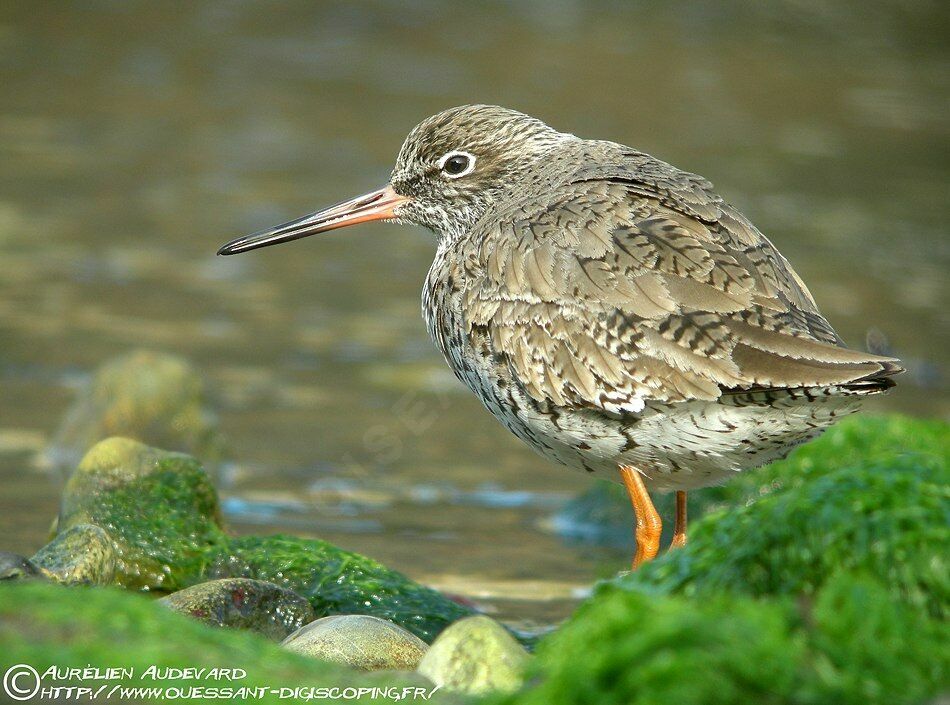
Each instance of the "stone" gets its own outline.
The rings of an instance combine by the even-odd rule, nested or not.
[[[438,592],[416,582],[370,558],[344,550],[325,541],[284,536],[229,538],[221,528],[217,493],[198,461],[186,455],[164,451],[121,437],[99,442],[86,456],[70,478],[63,493],[58,529],[63,532],[79,524],[92,524],[104,528],[112,538],[117,553],[115,583],[123,587],[173,592],[200,582],[222,578],[248,578],[267,581],[293,591],[310,601],[316,617],[359,612],[391,620],[428,642],[450,623],[473,613]]]
[[[389,670],[414,670],[428,648],[425,642],[406,630],[391,622],[368,615],[335,615],[316,620],[298,630],[285,639],[282,645],[289,650],[300,654],[366,671]]]
[[[844,422],[790,456],[734,483],[762,483],[763,488],[753,501],[743,501],[721,511],[709,513],[690,525],[689,543],[614,581],[623,588],[657,594],[709,595],[726,590],[755,597],[780,595],[811,598],[831,575],[844,568],[869,575],[890,586],[893,600],[916,606],[943,620],[950,617],[950,603],[946,599],[948,583],[947,548],[950,538],[946,512],[950,502],[950,424],[897,417]]]
[[[197,584],[160,599],[160,603],[173,610],[214,626],[235,628],[253,631],[275,640],[281,640],[314,619],[313,611],[308,601],[298,594],[269,582],[243,578],[213,580]]]
[[[116,564],[116,552],[111,538],[102,528],[89,524],[79,524],[59,534],[48,544],[34,555],[31,560],[44,576],[56,582],[68,585],[77,584],[102,585],[109,584],[114,580]]]
[[[455,622],[442,632],[433,643],[419,664],[417,671],[435,684],[450,690],[475,695],[496,691],[513,692],[523,685],[525,669],[531,657],[512,635],[500,624],[486,616],[478,615]]]
[[[309,600],[317,617],[344,614],[369,614],[392,622],[406,629],[428,643],[449,624],[474,613],[472,609],[461,605],[435,590],[420,584],[366,556],[346,551],[325,541],[280,535],[266,537],[248,536],[234,538],[208,552],[205,575],[209,578],[234,577],[248,577],[271,582],[295,591]]]
[[[227,539],[221,528],[217,493],[198,461],[189,456],[149,447],[128,438],[111,438],[96,444],[86,455],[67,483],[62,496],[58,528],[61,534],[81,524],[94,524],[108,532],[116,551],[115,583],[128,588],[174,590],[201,580],[209,547],[225,543]]]
[[[223,455],[223,444],[214,416],[206,407],[204,383],[197,371],[185,360],[177,356],[142,350],[108,360],[96,372],[93,378],[80,392],[65,416],[51,443],[40,456],[39,463],[65,474],[72,470],[88,450],[99,441],[112,436],[125,436],[150,445],[198,455],[207,463],[216,463]]]

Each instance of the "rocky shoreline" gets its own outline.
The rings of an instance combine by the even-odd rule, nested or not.
[[[175,688],[275,688],[252,699],[285,703],[301,687],[367,688],[367,699],[383,693],[391,700],[419,690],[438,702],[484,697],[492,703],[547,705],[560,702],[633,703],[925,703],[950,687],[950,425],[897,416],[848,420],[786,459],[712,492],[687,545],[636,571],[603,582],[565,624],[541,640],[534,655],[500,623],[373,560],[320,540],[286,535],[235,537],[223,527],[217,489],[197,458],[117,435],[95,443],[70,473],[50,542],[30,557],[0,552],[0,662],[29,664],[59,688],[112,668],[132,670],[127,680],[140,681],[152,668],[169,670],[161,685]],[[610,494],[599,493],[572,506],[600,519],[612,515]],[[208,672],[242,673],[227,683],[209,682]],[[99,407],[149,408],[149,404],[113,401]]]
[[[198,461],[184,454],[163,451],[120,436],[99,442],[86,455],[65,485],[55,538],[30,558],[4,553],[2,575],[11,580],[45,580],[65,586],[108,586],[165,595],[156,604],[208,625],[250,631],[281,644],[286,650],[362,671],[414,671],[423,661],[426,679],[436,685],[448,684],[466,693],[501,688],[516,689],[529,654],[502,626],[366,557],[343,550],[322,541],[285,536],[232,538],[223,530],[216,491]],[[475,641],[482,647],[473,651],[464,646]]]

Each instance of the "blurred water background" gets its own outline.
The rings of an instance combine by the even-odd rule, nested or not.
[[[235,461],[220,476],[229,522],[239,532],[285,531],[324,538],[384,561],[419,579],[542,622],[564,614],[585,584],[624,565],[626,552],[569,544],[538,527],[551,511],[590,482],[535,456],[505,432],[453,378],[427,338],[419,312],[419,291],[434,249],[432,236],[416,229],[377,224],[237,257],[214,257],[223,241],[382,185],[405,133],[426,115],[460,103],[493,102],[537,115],[561,130],[624,142],[709,178],[774,241],[806,280],[826,315],[850,345],[886,347],[909,364],[897,392],[870,408],[948,417],[948,345],[950,25],[946,3],[934,2],[542,2],[153,2],[92,0],[87,2],[5,2],[0,10],[0,527],[4,548],[29,554],[44,542],[61,481],[31,467],[82,381],[107,358],[143,346],[192,359],[207,380]]]

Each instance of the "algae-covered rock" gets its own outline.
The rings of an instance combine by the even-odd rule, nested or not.
[[[48,544],[37,552],[31,559],[32,563],[39,568],[45,577],[63,584],[81,584],[102,585],[111,583],[115,577],[116,553],[112,540],[102,528],[91,524],[78,524],[60,533]]]
[[[522,685],[525,669],[530,659],[529,653],[500,624],[485,616],[474,616],[457,621],[451,625],[436,638],[418,666],[418,672],[437,685],[468,694],[480,694],[495,691],[515,691]]]
[[[4,551],[0,551],[0,580],[16,580],[28,578],[40,578],[44,577],[38,567],[27,558],[21,555],[15,553]]]
[[[686,598],[655,597],[613,589],[585,604],[562,628],[540,643],[532,672],[536,686],[502,701],[522,705],[549,705],[553,703],[596,703],[600,705],[644,705],[656,703],[675,703],[679,705],[733,705],[737,703],[787,703],[802,659],[802,647],[793,636],[789,623],[790,605],[759,604],[748,598],[734,599],[722,596],[701,604]]]
[[[213,628],[164,608],[148,597],[109,587],[67,588],[41,581],[12,581],[0,583],[0,661],[5,669],[11,664],[28,664],[42,674],[54,666],[61,675],[75,668],[80,675],[96,669],[131,669],[131,676],[113,675],[107,681],[85,676],[83,681],[65,676],[43,679],[43,687],[112,687],[161,688],[169,697],[101,693],[102,702],[161,702],[169,699],[246,702],[274,704],[335,699],[314,695],[318,688],[393,688],[395,693],[419,687],[418,678],[361,673],[289,652],[270,640],[250,632]],[[177,688],[188,694],[190,688],[205,688],[205,697],[177,695]],[[209,689],[232,689],[233,698],[223,691],[210,694]],[[366,702],[381,702],[367,695]],[[438,693],[430,702],[441,702]]]
[[[370,614],[393,622],[428,642],[453,621],[472,614],[472,610],[455,603],[436,591],[416,583],[370,558],[342,550],[325,541],[277,535],[268,537],[240,537],[232,540],[215,555],[209,552],[207,576],[212,577],[243,576],[272,582],[295,591],[308,599],[318,617],[335,614]]]
[[[112,359],[100,367],[66,414],[50,445],[43,453],[41,461],[47,465],[65,472],[70,471],[96,442],[112,436],[125,436],[153,446],[194,454],[210,465],[221,458],[223,445],[213,416],[206,407],[204,384],[200,376],[186,360],[171,355],[141,350]]]
[[[322,618],[308,624],[287,637],[282,646],[296,653],[366,671],[389,670],[414,670],[428,648],[426,644],[413,634],[389,621],[368,615],[337,615]]]
[[[621,585],[636,590],[694,595],[725,591],[755,595],[812,595],[835,572],[842,569],[860,570],[888,585],[895,599],[907,602],[944,618],[950,611],[950,576],[948,572],[947,547],[950,543],[950,476],[945,455],[895,452],[892,456],[813,473],[807,481],[788,481],[755,501],[709,514],[690,528],[690,544],[619,579]]]
[[[122,587],[173,590],[200,579],[205,563],[205,554],[209,547],[223,543],[226,539],[220,528],[217,494],[198,461],[186,455],[159,450],[125,438],[111,438],[99,443],[89,451],[68,481],[63,493],[58,529],[61,534],[80,524],[93,524],[105,530],[112,539],[117,554],[115,580]]]
[[[210,625],[250,630],[280,641],[314,619],[313,611],[308,601],[296,593],[268,582],[241,578],[211,580],[192,586],[158,600],[167,607]]]
[[[126,438],[104,440],[91,449],[65,486],[59,523],[60,533],[80,524],[94,524],[109,532],[117,552],[115,583],[125,587],[171,591],[214,578],[250,578],[271,582],[298,593],[309,601],[317,616],[356,612],[372,614],[395,622],[424,639],[432,639],[442,628],[471,611],[369,558],[343,550],[327,542],[278,536],[229,538],[220,527],[217,494],[198,462],[189,456],[154,449]]]
[[[557,702],[586,702],[601,705],[645,705],[655,703],[708,705],[740,703],[882,705],[925,703],[946,688],[950,671],[950,653],[946,648],[950,634],[947,622],[928,619],[925,612],[893,599],[889,588],[875,579],[845,572],[832,575],[811,603],[784,597],[753,598],[724,592],[699,599],[684,596],[654,595],[607,586],[578,610],[568,623],[541,643],[528,674],[533,685],[511,697],[492,699],[510,705],[546,705]]]
[[[805,635],[811,654],[807,676],[801,683],[799,701],[809,703],[840,703],[846,705],[888,704],[936,702],[933,697],[950,689],[950,623],[929,618],[927,613],[895,598],[889,585],[861,573],[839,572],[830,577],[818,592],[813,603],[804,603]]]

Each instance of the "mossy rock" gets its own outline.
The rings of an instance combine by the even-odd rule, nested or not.
[[[600,705],[650,705],[661,702],[682,705],[730,705],[734,703],[895,705],[925,702],[945,689],[948,675],[947,624],[929,620],[919,609],[893,600],[889,589],[875,579],[841,572],[826,582],[813,603],[804,604],[785,597],[759,599],[722,593],[699,600],[683,596],[651,595],[610,586],[581,608],[557,633],[542,641],[529,676],[534,684],[513,696],[492,698],[490,702],[511,705],[547,705],[551,703],[596,703]]]
[[[840,466],[832,453],[808,456],[807,462],[815,467],[803,477],[789,477],[805,459],[787,460],[770,492],[751,502],[710,513],[691,527],[689,544],[617,580],[622,587],[653,593],[709,594],[723,591],[753,595],[811,595],[819,589],[827,577],[842,569],[862,571],[888,585],[895,600],[905,601],[944,619],[950,610],[950,573],[946,552],[950,541],[950,473],[946,456],[935,452],[902,452],[898,445],[889,457],[873,457],[863,462],[845,457],[853,464]]]
[[[81,524],[93,524],[106,530],[117,548],[115,583],[128,588],[173,592],[213,578],[250,578],[271,582],[299,593],[311,603],[317,617],[336,614],[365,613],[393,621],[428,642],[450,622],[473,613],[434,590],[421,585],[367,557],[345,551],[325,541],[284,536],[230,538],[221,528],[217,493],[198,462],[192,457],[148,447],[130,439],[114,438],[101,442],[91,449],[68,482],[63,495],[59,526],[61,533]]]
[[[105,530],[112,537],[117,553],[115,583],[128,588],[175,590],[195,581],[202,573],[208,548],[225,543],[226,537],[221,528],[217,494],[199,462],[187,455],[162,451],[125,438],[111,438],[99,443],[89,451],[68,481],[63,493],[58,528],[60,534],[80,524],[93,524]]]
[[[414,582],[398,572],[387,568],[371,558],[344,551],[325,541],[277,535],[268,537],[241,537],[233,539],[225,546],[208,552],[206,575],[210,577],[243,576],[271,582],[291,589],[309,600],[317,617],[340,614],[368,614],[388,620],[406,629],[428,643],[451,622],[472,614],[472,610],[450,600],[437,591]]]
[[[424,687],[424,682],[412,676],[363,674],[288,652],[271,641],[253,633],[213,628],[164,608],[149,598],[113,588],[68,588],[49,583],[30,581],[0,582],[0,649],[4,664],[27,663],[42,674],[51,667],[83,669],[87,667],[134,669],[133,678],[119,681],[44,681],[43,686],[133,686],[144,687],[265,688],[269,691],[260,699],[253,697],[234,699],[265,703],[284,703],[297,700],[279,697],[282,688],[354,687],[407,688]],[[232,681],[209,678],[158,680],[142,677],[149,668],[243,669],[247,675]],[[162,702],[158,699],[129,698],[137,702]],[[438,694],[429,702],[441,702]]]
[[[712,703],[755,702],[817,705],[830,702],[863,705],[931,702],[950,687],[950,624],[947,620],[950,591],[945,547],[950,544],[950,425],[891,416],[847,422],[781,462],[741,476],[718,492],[723,505],[690,526],[690,544],[603,585],[564,627],[540,642],[532,686],[511,697],[492,700],[519,705],[554,702],[639,703]]]
[[[114,436],[125,436],[153,446],[198,455],[208,466],[217,463],[222,457],[224,445],[213,414],[208,410],[204,383],[200,375],[185,359],[172,355],[145,350],[138,350],[109,360],[98,369],[91,380],[80,392],[41,458],[44,464],[68,473],[92,446],[101,440]]]

